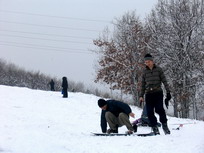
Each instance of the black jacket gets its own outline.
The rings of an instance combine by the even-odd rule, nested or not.
[[[63,90],[67,90],[68,86],[67,78],[65,77],[63,77],[62,86]]]
[[[118,101],[114,100],[107,100],[107,108],[106,110],[102,110],[101,113],[101,128],[103,133],[105,133],[107,129],[107,122],[105,117],[105,113],[108,111],[112,113],[117,117],[119,116],[119,114],[123,112],[124,113],[128,115],[129,117],[129,115],[132,111],[128,104]]]

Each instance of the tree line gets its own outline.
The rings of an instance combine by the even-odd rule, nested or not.
[[[27,71],[22,68],[19,67],[14,64],[10,63],[7,63],[5,60],[1,59],[0,60],[0,85],[15,86],[20,87],[24,87],[32,89],[44,90],[48,91],[50,90],[50,86],[49,83],[51,80],[52,79],[55,83],[55,91],[57,91],[60,93],[62,89],[61,84],[62,84],[62,80],[58,78],[54,77],[54,78],[48,75],[46,75],[38,71],[37,72],[31,71]],[[68,85],[69,83],[68,90],[70,92],[80,92],[89,94],[93,94],[97,96],[109,98],[107,97],[111,97],[111,95],[109,93],[101,91],[99,89],[91,87],[90,89],[85,86],[82,82],[76,82],[68,79]]]
[[[141,21],[134,11],[126,13],[121,17],[114,20],[113,23],[114,27],[112,32],[107,28],[102,32],[104,33],[92,42],[98,47],[99,61],[99,67],[97,71],[97,75],[96,82],[102,81],[110,85],[110,88],[114,90],[120,90],[124,93],[132,95],[136,106],[139,106],[139,93],[141,85],[141,73],[144,66],[143,56],[147,53],[151,53],[154,57],[154,61],[164,69],[170,84],[173,97],[172,104],[174,112],[174,116],[185,118],[204,119],[204,114],[202,114],[204,110],[204,29],[204,0],[159,0],[157,4],[146,18],[146,21]]]

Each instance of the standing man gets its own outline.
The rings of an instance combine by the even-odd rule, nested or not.
[[[63,98],[67,98],[68,96],[68,82],[66,77],[63,77],[62,80],[62,88]]]
[[[154,114],[154,111],[159,114],[159,118],[161,123],[162,123],[162,127],[164,131],[165,134],[170,134],[170,131],[167,125],[167,119],[165,111],[163,107],[163,92],[161,86],[162,82],[163,83],[166,90],[167,96],[166,94],[166,99],[169,101],[171,98],[170,90],[165,76],[162,69],[154,64],[153,59],[153,58],[150,54],[146,54],[144,58],[145,62],[146,68],[143,73],[142,78],[142,84],[140,96],[140,102],[144,102],[144,98],[143,97],[145,93],[145,98],[146,104],[147,114],[151,124],[153,132],[156,134],[154,135],[160,134],[160,133],[157,126],[157,119]]]
[[[119,101],[113,100],[109,100],[99,99],[98,102],[98,106],[102,109],[101,116],[101,128],[103,133],[118,133],[118,127],[120,127],[124,125],[126,126],[128,130],[126,133],[129,134],[133,134],[134,130],[133,126],[132,125],[129,120],[129,116],[133,117],[134,118],[135,116],[128,104]],[[110,129],[107,130],[107,122],[108,122]]]
[[[54,86],[55,84],[52,78],[50,82],[49,81],[50,89],[51,91],[55,91]]]

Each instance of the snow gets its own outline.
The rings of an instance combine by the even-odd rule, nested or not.
[[[171,135],[165,135],[160,127],[160,130],[161,135],[148,137],[126,136],[100,137],[91,135],[91,132],[101,132],[100,125],[100,108],[98,108],[97,103],[98,97],[91,95],[80,93],[69,93],[69,99],[62,98],[61,92],[42,91],[16,87],[0,86],[0,152],[5,153],[126,153],[193,153],[204,153],[204,122],[195,120],[177,118],[168,116],[168,123],[171,131]],[[138,127],[138,133],[146,133],[152,130],[148,127]],[[141,114],[141,109],[131,106],[132,110],[136,114],[136,118],[139,118]],[[127,130],[126,127],[121,127],[118,132],[123,133]],[[184,125],[178,130],[173,130],[173,129],[184,123]],[[132,122],[134,119],[130,118]]]

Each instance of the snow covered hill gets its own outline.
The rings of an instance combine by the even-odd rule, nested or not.
[[[94,136],[89,132],[101,132],[100,127],[100,109],[97,105],[97,100],[100,98],[93,95],[78,93],[69,93],[69,99],[63,99],[61,94],[58,92],[43,91],[24,88],[0,86],[0,152],[5,153],[126,153],[204,153],[204,122],[187,119],[180,119],[172,117],[168,117],[169,127],[171,131],[171,135],[165,135],[160,127],[160,130],[161,135],[149,137],[126,136],[118,137],[100,137]],[[152,131],[149,127],[138,127],[138,133],[143,133]],[[136,114],[136,118],[139,118],[141,114],[141,109],[132,106],[132,111]],[[179,126],[182,122],[186,124],[179,130],[171,130]],[[123,127],[118,130],[121,133],[125,132],[127,128]],[[135,119],[131,119],[132,122]]]

